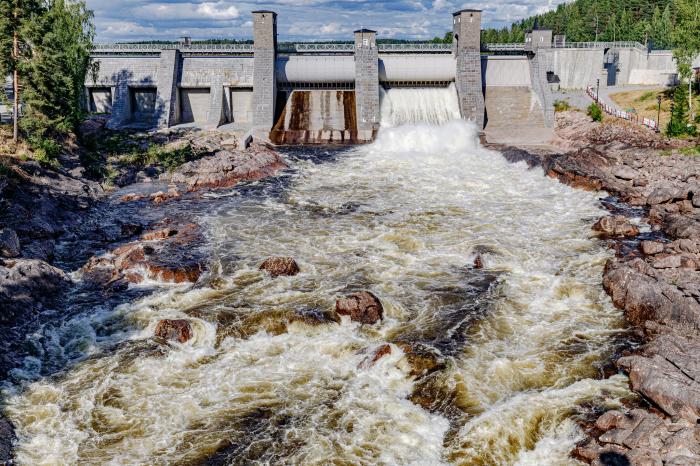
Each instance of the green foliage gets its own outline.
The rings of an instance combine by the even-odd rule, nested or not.
[[[482,30],[482,42],[503,43],[524,43],[525,32],[534,28],[535,24],[541,29],[552,29],[555,34],[565,34],[568,41],[637,41],[643,43],[653,42],[654,48],[659,49],[672,47],[676,43],[672,33],[676,25],[675,14],[678,2],[696,5],[695,0],[577,0],[559,5],[554,10],[515,22],[509,27],[499,28],[486,28]],[[442,41],[441,37],[433,40]]]
[[[636,100],[640,102],[644,102],[649,100],[656,96],[656,93],[652,91],[647,91],[649,92],[646,92],[636,99]]]
[[[84,84],[86,75],[90,66],[90,54],[94,32],[91,13],[82,1],[50,0],[44,13],[36,17],[31,25],[27,26],[25,33],[31,43],[30,56],[20,64],[21,73],[26,77],[22,98],[26,106],[25,115],[21,121],[21,127],[31,147],[49,158],[57,156],[57,142],[76,131],[83,115]],[[47,141],[54,141],[53,145]]]
[[[700,156],[700,144],[699,146],[691,147],[685,147],[680,149],[680,153],[684,155],[693,156]]]
[[[673,109],[671,113],[671,118],[666,128],[667,135],[672,137],[689,136],[694,136],[697,132],[697,128],[694,124],[690,124],[688,116],[689,114],[688,91],[685,85],[681,84],[675,88],[673,96]]]
[[[601,122],[603,119],[603,114],[602,110],[598,104],[594,103],[593,103],[588,107],[587,112],[588,116],[591,117],[592,120],[596,122]]]
[[[571,106],[567,100],[556,100],[553,105],[554,105],[555,112],[562,112],[567,111],[571,109]]]

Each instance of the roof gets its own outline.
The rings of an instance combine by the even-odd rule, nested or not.
[[[277,13],[273,11],[269,10],[257,10],[250,12],[254,14],[259,13],[270,13],[276,15]]]
[[[375,35],[377,31],[364,28],[360,29],[357,30],[353,32],[355,33],[375,33]]]
[[[475,9],[463,9],[453,13],[453,16],[456,16],[464,12],[477,13],[481,13],[482,11],[483,10]]]

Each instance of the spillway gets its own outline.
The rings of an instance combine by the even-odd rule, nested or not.
[[[246,189],[211,193],[189,210],[208,231],[209,273],[198,285],[161,287],[145,297],[113,308],[103,306],[44,327],[26,342],[35,349],[5,388],[6,412],[17,428],[16,459],[19,465],[74,464],[374,464],[547,465],[573,464],[568,452],[583,434],[576,421],[588,407],[615,406],[628,394],[624,377],[600,378],[600,366],[614,348],[613,339],[625,325],[600,286],[601,270],[611,252],[589,233],[590,219],[602,214],[597,193],[576,191],[478,145],[476,127],[454,119],[453,89],[432,90],[391,89],[384,97],[385,125],[374,144],[337,151],[313,152],[308,147],[285,152],[291,168],[281,177],[247,185]],[[296,317],[332,311],[336,297],[365,288],[382,298],[386,319],[374,327],[345,321],[314,326]],[[150,339],[157,321],[166,318],[192,319],[195,336],[189,343],[165,346]],[[257,268],[270,255],[288,255],[297,258],[303,272],[295,277],[272,279]],[[396,342],[417,346],[442,361],[431,373],[416,378],[409,356]],[[381,344],[392,343],[391,352],[372,365],[365,362]],[[60,362],[64,370],[48,377],[44,369]],[[484,269],[472,267],[477,253],[483,258]]]

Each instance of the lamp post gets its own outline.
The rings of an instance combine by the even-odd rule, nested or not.
[[[596,102],[599,102],[599,95],[600,79],[597,79],[596,97]]]
[[[662,98],[660,94],[657,97],[658,107],[657,116],[656,133],[659,133],[660,131],[660,115]]]

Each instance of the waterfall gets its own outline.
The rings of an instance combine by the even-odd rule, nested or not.
[[[438,125],[460,118],[460,114],[456,90],[453,83],[447,87],[435,88],[393,88],[386,90],[380,87],[381,123],[382,127],[394,127],[409,123],[426,123]]]

